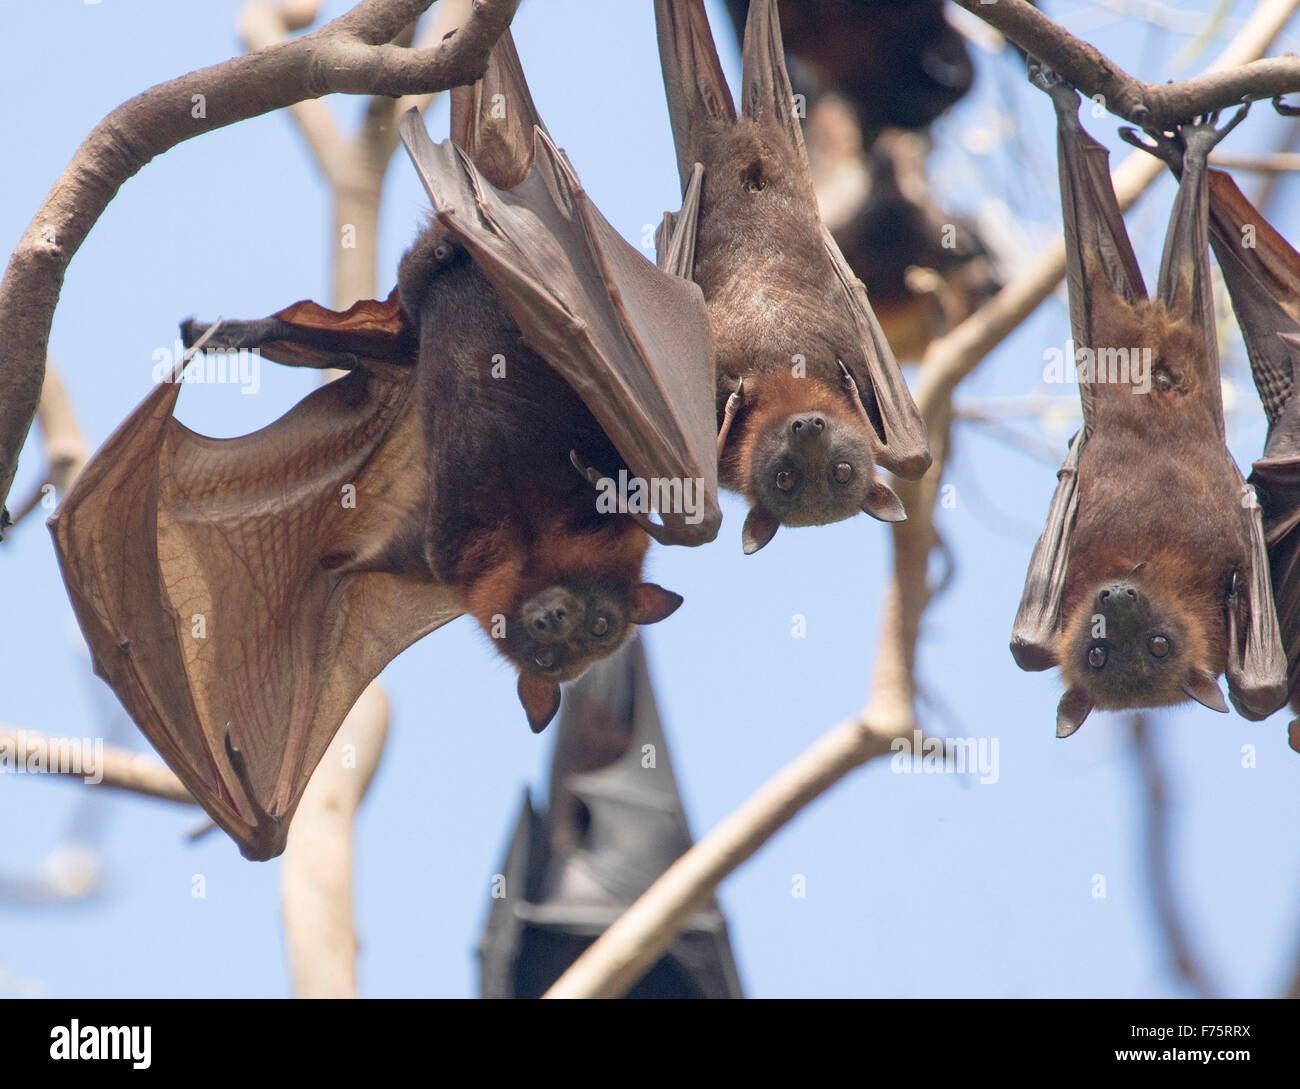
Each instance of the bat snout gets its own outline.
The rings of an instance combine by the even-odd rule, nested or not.
[[[540,642],[561,642],[567,640],[574,631],[581,613],[579,602],[563,589],[554,588],[535,595],[525,603],[521,611],[523,621],[531,637]]]
[[[1094,604],[1098,612],[1129,614],[1136,612],[1143,603],[1143,595],[1128,582],[1122,581],[1103,586],[1097,593]]]
[[[824,443],[827,436],[827,422],[824,415],[816,413],[806,413],[796,415],[790,418],[789,425],[790,442],[797,446],[804,446],[815,443]]]

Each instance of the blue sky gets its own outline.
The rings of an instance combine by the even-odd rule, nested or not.
[[[968,424],[957,425],[950,474],[957,502],[937,519],[957,564],[951,586],[926,614],[919,652],[923,726],[939,736],[998,739],[997,783],[949,775],[895,775],[883,761],[853,775],[803,814],[720,889],[744,982],[751,996],[1161,996],[1182,994],[1156,930],[1141,854],[1142,797],[1124,718],[1097,713],[1068,743],[1054,739],[1055,675],[1019,673],[1006,648],[1027,561],[1052,493],[1054,468]],[[685,607],[645,637],[679,781],[696,834],[712,827],[780,767],[865,702],[890,556],[887,530],[865,517],[827,528],[784,531],[758,556],[740,554],[741,506],[728,496],[719,540],[701,549],[654,548],[650,576],[686,596]],[[301,297],[329,300],[329,196],[289,118],[280,113],[217,132],[169,151],[126,184],[71,264],[50,343],[88,438],[96,446],[148,391],[154,350],[171,345],[182,317],[259,317]],[[465,619],[409,649],[383,676],[395,707],[388,747],[358,825],[357,893],[361,986],[365,995],[470,996],[476,989],[475,947],[523,786],[543,789],[549,741],[526,730],[509,670]],[[223,836],[186,843],[196,812],[34,777],[0,777],[0,889],[31,876],[76,827],[102,851],[103,883],[93,899],[49,906],[0,901],[0,991],[85,996],[285,995],[275,864],[246,863]],[[1285,712],[1260,725],[1197,708],[1155,713],[1156,738],[1170,775],[1177,894],[1209,973],[1229,995],[1275,995],[1291,973],[1300,943],[1300,758],[1286,747]],[[145,87],[237,52],[234,0],[184,5],[155,0],[0,2],[5,110],[0,117],[0,248],[11,248],[81,139],[114,106]],[[605,215],[634,243],[679,197],[648,1],[525,0],[515,35],[538,107]],[[0,547],[6,625],[0,625],[0,720],[60,735],[109,734],[116,743],[146,747],[132,726],[114,720],[83,655],[46,530],[31,520]],[[1060,225],[1051,108],[1007,59],[977,51],[978,90],[938,128],[941,197],[964,211],[1000,196],[1022,224],[1010,237],[1025,257]],[[266,364],[257,397],[219,386],[187,388],[178,415],[211,435],[243,434],[277,417],[309,389],[312,376]],[[1194,72],[1220,44],[1179,70],[1172,63],[1189,36],[1130,25],[1091,6],[1049,4],[1048,11],[1148,80]],[[1069,335],[1060,297],[1047,303],[960,388],[962,397],[1016,396],[1038,390],[1044,351]],[[390,172],[380,246],[381,294],[427,208],[417,178],[400,156]],[[1149,282],[1153,282],[1173,187],[1163,180],[1129,218]],[[1284,124],[1262,105],[1230,141],[1236,153],[1279,146]],[[1243,466],[1261,448],[1262,421],[1233,418],[1230,441]],[[1300,230],[1291,180],[1272,205],[1277,226],[1294,239]],[[25,453],[14,495],[26,496],[44,469],[36,442]],[[718,6],[710,5],[726,69],[738,86],[738,60]],[[1011,131],[990,156],[971,152],[969,132]],[[355,124],[360,100],[330,100],[344,124]],[[1113,121],[1086,119],[1091,132],[1116,148]],[[1070,423],[1041,434],[1062,454]],[[446,136],[445,106],[428,118],[435,140]],[[1224,364],[1240,379],[1242,352],[1231,344]],[[190,898],[193,875],[205,876],[207,899]],[[1242,767],[1242,746],[1256,745],[1256,767]],[[791,637],[794,616],[806,617],[807,638]],[[806,898],[790,895],[795,874],[806,878]],[[1106,876],[1106,898],[1093,897],[1095,874]],[[1274,51],[1298,48],[1295,32]]]

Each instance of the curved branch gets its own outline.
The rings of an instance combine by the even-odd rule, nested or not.
[[[519,0],[476,0],[466,23],[451,37],[430,48],[409,48],[388,44],[427,8],[431,0],[364,0],[347,14],[304,36],[205,68],[149,89],[115,109],[92,131],[56,182],[13,253],[0,289],[0,503],[7,496],[40,395],[50,326],[68,264],[122,184],[156,156],[186,140],[230,124],[330,93],[398,95],[423,94],[472,81],[482,74],[492,46],[511,21]]]
[[[1025,0],[954,0],[961,7],[974,14],[1061,75],[1086,96],[1099,97],[1108,111],[1137,125],[1165,128],[1207,112],[1233,107],[1246,100],[1260,100],[1300,91],[1300,58],[1293,55],[1258,60],[1294,13],[1296,5],[1290,0],[1262,0],[1230,46],[1205,73],[1183,81],[1161,84],[1144,82],[1130,76],[1092,46],[1076,38]]]

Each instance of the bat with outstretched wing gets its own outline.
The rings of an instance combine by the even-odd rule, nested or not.
[[[286,365],[345,368],[347,375],[317,390],[269,427],[242,438],[216,440],[194,433],[173,418],[181,374],[158,386],[98,452],[50,522],[65,581],[99,671],[180,779],[250,859],[279,854],[296,804],[325,748],[363,687],[404,647],[463,613],[471,613],[519,674],[518,692],[532,729],[541,730],[559,707],[560,685],[621,646],[635,625],[663,620],[682,598],[641,578],[649,538],[694,545],[718,531],[712,358],[700,290],[648,262],[603,220],[536,114],[509,34],[496,45],[482,82],[453,92],[453,140],[434,145],[414,111],[401,120],[401,135],[433,202],[433,219],[402,262],[397,289],[385,301],[365,300],[340,313],[303,301],[262,320],[183,328],[187,343],[228,351],[254,350]],[[612,488],[614,479],[641,481],[643,489]]]

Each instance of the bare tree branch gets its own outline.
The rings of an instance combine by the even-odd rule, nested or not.
[[[1166,778],[1146,714],[1139,713],[1132,715],[1131,726],[1138,766],[1142,777],[1145,799],[1145,850],[1148,878],[1157,919],[1178,976],[1202,998],[1215,997],[1215,989],[1195,956],[1180,912],[1178,899],[1173,886],[1170,840],[1170,816]]]
[[[937,541],[932,516],[947,456],[953,389],[1053,291],[1064,275],[1064,243],[1059,240],[963,323],[931,343],[922,360],[916,398],[929,432],[933,464],[921,481],[891,481],[908,513],[907,521],[893,524],[894,568],[882,622],[882,640],[868,704],[858,720],[835,727],[689,850],[570,967],[545,997],[611,997],[623,994],[668,947],[693,913],[721,882],[806,805],[853,769],[889,751],[893,739],[911,736],[916,726],[914,664],[921,617],[933,594],[926,577],[930,553]],[[1300,0],[1265,0],[1211,68],[1245,63],[1266,50]],[[1153,157],[1140,152],[1128,156],[1111,177],[1122,207],[1127,209],[1165,168]],[[1047,19],[1054,41],[1081,45]],[[1023,0],[998,0],[998,4],[1033,11]],[[1016,41],[1010,30],[994,22]]]
[[[389,44],[429,6],[430,0],[364,0],[346,14],[307,35],[205,68],[151,88],[115,109],[92,131],[55,184],[12,255],[0,291],[0,503],[10,491],[20,452],[39,401],[50,328],[67,266],[121,185],[154,157],[188,139],[240,121],[330,93],[399,95],[428,93],[475,80],[483,71],[492,46],[511,21],[519,0],[476,0],[467,21],[453,37],[425,50]]]
[[[0,744],[13,747],[15,760],[25,767],[39,766],[51,774],[80,779],[92,785],[117,789],[183,804],[197,804],[178,778],[164,765],[152,756],[106,746],[98,754],[93,746],[88,749],[80,738],[54,738],[39,732],[0,724]]]
[[[48,359],[36,419],[42,434],[47,463],[46,473],[29,498],[16,509],[11,523],[15,526],[33,511],[46,506],[47,487],[52,487],[56,500],[65,494],[88,460],[87,445],[55,365]]]
[[[1100,97],[1107,110],[1137,125],[1168,127],[1198,115],[1238,105],[1243,101],[1265,99],[1300,91],[1300,59],[1293,55],[1259,60],[1296,10],[1291,0],[1261,0],[1226,52],[1202,75],[1179,82],[1156,84],[1134,79],[1089,44],[1074,37],[1025,0],[956,0],[959,6],[983,19],[1033,56],[1048,65],[1089,97]]]

